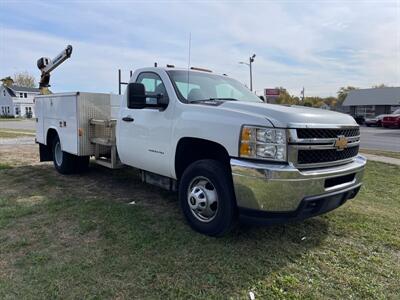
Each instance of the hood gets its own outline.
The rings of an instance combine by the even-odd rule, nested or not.
[[[302,106],[288,106],[273,104],[237,101],[226,101],[219,107],[226,109],[260,115],[264,116],[267,119],[276,127],[286,128],[305,127],[326,127],[333,126],[358,126],[354,119],[354,118],[349,115],[337,112],[315,108],[313,108]]]

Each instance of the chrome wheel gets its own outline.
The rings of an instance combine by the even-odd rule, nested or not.
[[[209,179],[202,177],[196,177],[190,182],[187,195],[187,200],[192,213],[199,221],[204,222],[208,222],[212,221],[215,217],[217,213],[218,209],[218,195],[216,189]]]
[[[62,165],[63,157],[63,155],[60,143],[61,142],[57,141],[54,148],[54,154],[55,160],[57,165],[60,166]]]

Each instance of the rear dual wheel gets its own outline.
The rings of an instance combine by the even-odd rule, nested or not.
[[[54,165],[57,171],[62,174],[68,174],[79,173],[83,172],[87,170],[89,166],[89,156],[79,156],[73,155],[62,150],[61,144],[58,135],[53,140],[52,146],[53,160]]]

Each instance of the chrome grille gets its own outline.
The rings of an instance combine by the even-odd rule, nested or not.
[[[360,132],[359,127],[354,126],[352,127],[328,128],[308,128],[288,129],[289,136],[288,155],[289,161],[299,168],[311,168],[328,166],[332,166],[349,162],[358,154],[360,139]],[[339,138],[347,137],[347,146],[343,148],[345,149],[339,148],[337,144]]]

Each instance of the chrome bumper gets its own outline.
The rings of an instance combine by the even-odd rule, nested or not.
[[[329,195],[335,194],[346,193],[353,188],[359,188],[362,183],[362,179],[366,162],[366,158],[359,155],[351,162],[344,165],[320,169],[308,170],[300,170],[291,165],[287,165],[267,163],[257,163],[243,160],[231,159],[231,165],[235,194],[238,207],[242,209],[255,210],[275,213],[284,213],[293,212],[297,210],[304,199],[315,198],[322,198]],[[341,183],[340,177],[353,174],[355,175],[350,181]],[[327,186],[327,179],[337,178],[339,183],[335,185],[335,180],[331,180]]]

